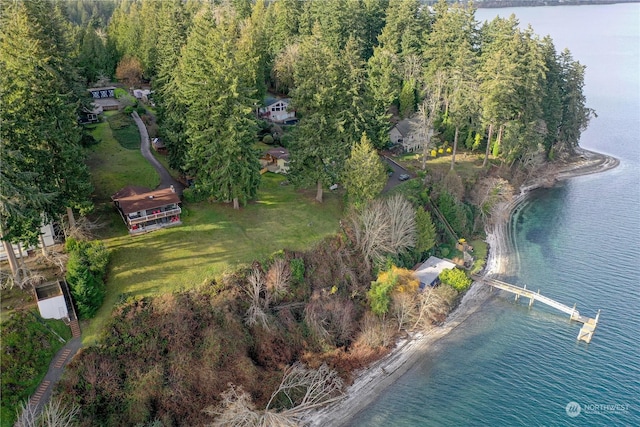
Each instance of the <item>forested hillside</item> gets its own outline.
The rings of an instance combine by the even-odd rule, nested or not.
[[[338,178],[352,146],[365,132],[376,148],[386,147],[391,122],[418,113],[425,128],[436,126],[443,140],[464,144],[468,149],[481,150],[509,165],[528,166],[540,155],[550,158],[572,151],[592,112],[586,106],[582,91],[585,70],[567,51],[557,52],[550,37],[540,38],[531,28],[520,29],[514,16],[480,24],[474,18],[474,9],[458,4],[450,6],[443,0],[432,8],[421,7],[419,0],[343,0],[258,2],[234,1],[202,8],[198,2],[120,2],[107,28],[107,44],[114,47],[117,58],[135,57],[139,60],[143,77],[151,82],[159,108],[161,134],[167,139],[172,167],[199,178],[194,191],[205,197],[243,202],[255,196],[258,164],[251,161],[250,144],[255,129],[251,112],[263,102],[267,90],[290,96],[301,120],[290,143],[293,182],[305,186],[317,184],[319,201],[322,197],[322,188]]]

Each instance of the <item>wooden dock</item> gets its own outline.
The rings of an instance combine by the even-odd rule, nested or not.
[[[523,288],[501,281],[494,279],[483,278],[473,275],[472,279],[498,289],[506,291],[515,294],[515,298],[516,302],[521,297],[529,298],[529,308],[533,305],[534,301],[539,301],[569,315],[571,320],[583,323],[577,339],[589,343],[594,335],[598,322],[600,311],[596,315],[595,319],[580,315],[575,305],[572,307],[567,306],[541,294],[539,290],[536,293],[526,288],[526,284]]]

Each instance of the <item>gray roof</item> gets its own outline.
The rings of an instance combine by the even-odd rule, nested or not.
[[[415,270],[415,275],[419,278],[420,282],[430,286],[438,277],[441,272],[446,269],[452,269],[457,266],[452,262],[435,257],[431,256],[421,265]]]
[[[291,99],[289,98],[280,98],[270,97],[266,97],[264,101],[265,102],[265,106],[267,107],[279,101],[283,101],[288,104],[290,103]]]
[[[420,123],[417,118],[412,118],[410,119],[405,119],[397,123],[395,126],[402,136],[405,137],[416,130]]]
[[[275,147],[269,150],[265,153],[272,156],[277,159],[281,159],[288,160],[289,158],[289,153],[287,149],[282,147]]]

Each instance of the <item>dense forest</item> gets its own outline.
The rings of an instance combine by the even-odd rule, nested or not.
[[[75,358],[58,389],[68,404],[79,405],[80,425],[192,425],[212,422],[224,425],[243,419],[261,420],[268,425],[293,425],[310,409],[337,396],[349,374],[385,353],[401,331],[427,329],[442,322],[471,281],[462,273],[442,278],[444,285],[415,295],[418,283],[407,268],[424,258],[442,236],[424,206],[438,206],[453,233],[468,236],[479,231],[506,182],[487,173],[492,165],[508,171],[533,170],[542,163],[571,155],[593,112],[584,105],[584,69],[567,50],[557,52],[552,40],[520,27],[515,16],[478,23],[472,5],[440,1],[428,7],[417,0],[235,0],[208,2],[196,0],[86,1],[0,1],[0,159],[0,227],[3,242],[37,242],[40,222],[92,211],[90,173],[83,160],[83,146],[93,142],[76,119],[91,104],[86,87],[117,81],[126,88],[150,85],[161,136],[167,145],[170,166],[195,182],[184,194],[185,203],[204,201],[230,202],[238,210],[256,197],[261,179],[256,143],[265,126],[254,114],[268,95],[289,96],[300,122],[278,141],[290,151],[289,181],[299,188],[311,189],[320,203],[325,189],[339,181],[346,189],[349,208],[340,224],[341,234],[327,238],[305,252],[283,250],[201,285],[199,289],[146,298],[122,298],[98,344],[86,348]],[[389,149],[389,130],[398,120],[413,117],[417,120],[424,148],[419,154],[422,178],[405,184],[406,194],[377,198],[388,176],[375,150]],[[455,151],[476,152],[487,179],[462,181],[455,171]],[[451,168],[442,185],[429,175],[431,151],[447,143],[452,153]]]
[[[322,187],[337,182],[352,147],[365,133],[377,149],[386,147],[391,120],[418,114],[426,127],[437,126],[442,139],[490,154],[510,165],[528,165],[542,153],[550,160],[573,149],[591,114],[583,97],[584,67],[574,60],[568,50],[557,52],[550,37],[539,38],[531,28],[520,29],[514,16],[478,24],[472,7],[442,1],[432,8],[422,7],[418,0],[385,0],[261,1],[238,0],[205,5],[196,1],[157,1],[89,2],[52,2],[3,3],[2,53],[3,103],[3,123],[3,227],[6,240],[32,240],[27,231],[42,212],[53,217],[66,207],[81,208],[89,192],[85,170],[65,170],[83,167],[74,157],[83,135],[72,118],[87,100],[81,84],[111,79],[117,72],[131,84],[138,79],[150,82],[158,108],[160,132],[167,142],[171,167],[198,178],[193,191],[198,197],[245,203],[253,197],[259,184],[259,165],[252,147],[258,127],[252,111],[263,102],[267,90],[290,96],[301,120],[289,142],[293,182],[301,186],[318,185],[318,200],[322,200]],[[34,144],[25,144],[15,135],[43,130],[46,125],[57,127],[46,141],[33,134]],[[58,143],[54,157],[38,153]],[[23,216],[12,215],[19,206]],[[93,5],[89,19],[87,5]],[[111,6],[116,7],[107,22]]]
[[[304,2],[283,0],[275,2],[234,1],[202,8],[191,2],[121,2],[107,27],[106,51],[112,45],[117,58],[136,58],[143,78],[151,82],[159,108],[160,132],[167,139],[172,167],[198,178],[194,191],[204,197],[245,202],[253,197],[259,181],[257,162],[250,161],[255,125],[251,112],[262,103],[267,90],[290,96],[301,120],[290,140],[292,179],[298,186],[317,184],[319,201],[323,186],[335,182],[354,143],[365,133],[377,149],[387,145],[391,118],[409,117],[418,112],[425,126],[437,126],[443,138],[487,153],[510,165],[528,165],[541,153],[551,159],[575,147],[592,111],[585,107],[582,92],[584,69],[567,51],[557,52],[550,37],[539,38],[531,28],[520,29],[514,16],[480,24],[474,19],[474,8],[459,4],[451,6],[443,1],[431,8],[422,7],[418,0],[333,0]]]

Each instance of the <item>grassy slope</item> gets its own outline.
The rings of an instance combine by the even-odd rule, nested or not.
[[[0,426],[4,427],[13,425],[20,402],[25,400],[34,393],[39,384],[48,371],[49,364],[56,352],[64,345],[41,323],[35,318],[40,316],[36,316],[24,310],[13,314],[3,321],[1,338],[2,354],[2,405],[0,409]],[[69,327],[59,320],[41,320],[49,327],[68,341],[71,337],[71,332]],[[11,390],[6,389],[10,383]],[[33,309],[32,312],[37,313],[37,309]]]
[[[94,200],[98,203],[110,201],[111,195],[128,185],[137,185],[155,188],[159,182],[159,177],[154,169],[142,156],[138,150],[126,150],[116,140],[107,122],[100,122],[92,132],[94,137],[101,142],[88,149],[88,157],[87,162],[90,168],[92,183],[95,189]],[[136,146],[139,147],[139,138]],[[114,115],[110,111],[109,116]]]
[[[342,195],[335,193],[326,194],[325,201],[321,206],[313,200],[314,194],[296,191],[293,187],[280,185],[284,177],[265,173],[256,201],[236,212],[229,205],[205,202],[187,205],[182,216],[183,226],[156,231],[142,236],[129,237],[123,224],[111,228],[103,241],[112,251],[112,258],[107,286],[107,296],[95,319],[83,329],[83,339],[86,344],[94,343],[98,338],[99,331],[108,319],[112,309],[122,294],[133,295],[153,295],[197,286],[210,281],[232,266],[263,258],[280,249],[302,249],[325,236],[337,232],[342,209]],[[111,220],[120,221],[116,214],[111,214]]]

